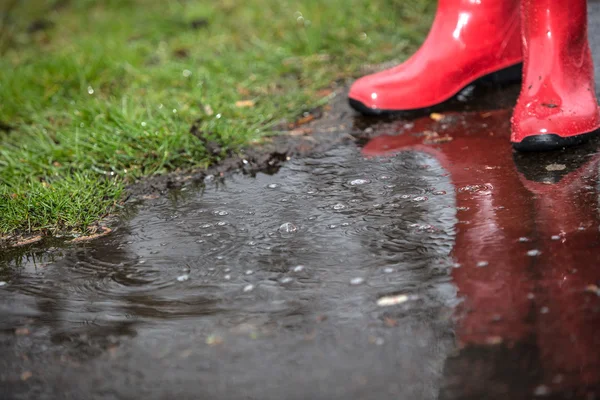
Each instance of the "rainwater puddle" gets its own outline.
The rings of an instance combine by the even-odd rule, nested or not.
[[[387,135],[375,136],[362,147],[343,145],[312,157],[290,160],[276,175],[234,176],[196,191],[179,191],[145,206],[111,235],[88,244],[62,247],[5,258],[0,271],[0,344],[2,351],[0,381],[9,398],[53,398],[58,393],[75,398],[171,398],[175,396],[199,398],[373,398],[455,399],[526,395],[582,396],[597,392],[600,373],[600,251],[596,144],[555,155],[515,155],[507,144],[509,112],[499,112],[448,115],[442,142],[430,133],[440,127],[428,118],[386,124]]]

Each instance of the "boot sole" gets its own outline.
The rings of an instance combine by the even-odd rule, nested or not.
[[[522,78],[522,63],[517,64],[489,74],[475,80],[459,90],[459,91],[449,98],[439,103],[440,104],[452,98],[462,91],[466,87],[473,84],[479,83],[499,85],[521,82]],[[375,109],[368,107],[360,101],[352,98],[348,98],[349,104],[353,109],[366,116],[387,116],[397,114],[406,111],[412,111],[427,110],[434,106],[415,109],[400,109],[396,110],[384,109]]]
[[[582,144],[593,138],[599,132],[596,130],[591,132],[565,138],[553,133],[527,137],[520,142],[513,142],[512,145],[515,150],[522,152],[539,152],[557,150]]]

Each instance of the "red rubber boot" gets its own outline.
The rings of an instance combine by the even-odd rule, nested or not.
[[[511,140],[515,149],[523,151],[536,151],[551,150],[581,143],[600,127],[600,114],[596,98],[593,63],[587,35],[587,0],[522,0],[522,17],[524,68],[524,74],[522,90],[512,118],[512,133]]]
[[[439,0],[437,12],[433,25],[427,38],[419,50],[405,62],[391,69],[363,77],[355,82],[350,89],[349,98],[352,107],[364,114],[381,114],[387,112],[418,109],[435,105],[449,99],[474,81],[492,73],[496,73],[495,79],[519,80],[520,76],[520,68],[519,64],[522,60],[518,0]]]

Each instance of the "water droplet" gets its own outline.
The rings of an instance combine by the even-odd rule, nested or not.
[[[293,268],[293,272],[301,272],[306,268],[302,265],[298,265]]]
[[[87,91],[89,95],[90,93],[90,95],[94,94],[94,89],[90,86],[88,86]]]
[[[541,253],[542,252],[536,249],[532,249],[527,252],[527,255],[532,257],[539,256]]]
[[[254,289],[254,285],[250,284],[248,285],[247,285],[243,288],[243,292],[249,292],[253,290]]]
[[[338,204],[333,205],[333,209],[336,210],[341,210],[346,208],[346,206],[345,205],[341,203],[336,203]]]
[[[489,264],[489,262],[485,261],[481,261],[477,263],[477,267],[487,267]]]
[[[177,281],[182,282],[189,280],[189,275],[187,274],[183,274],[185,275],[181,275],[177,277]]]
[[[364,278],[361,277],[351,278],[350,283],[352,285],[362,285],[360,284],[364,283]]]
[[[144,127],[148,126],[147,125],[147,124],[144,120],[142,123],[141,121],[141,126]]]
[[[362,185],[370,183],[370,181],[366,179],[355,179],[350,182],[350,185],[355,186]]]
[[[182,75],[187,78],[188,76],[189,78],[192,74],[193,73],[189,70],[186,69],[182,71]]]
[[[293,224],[289,222],[285,222],[287,223],[283,223],[279,228],[279,232],[283,234],[289,234],[297,232],[298,228],[298,227]]]

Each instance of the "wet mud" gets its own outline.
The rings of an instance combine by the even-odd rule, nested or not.
[[[127,213],[111,232],[90,242],[69,243],[52,239],[3,252],[0,262],[0,399],[460,399],[594,399],[600,396],[600,277],[599,139],[574,149],[542,154],[518,154],[508,144],[511,105],[518,94],[518,86],[483,85],[470,88],[435,112],[376,119],[353,115],[343,101],[334,102],[332,110],[310,127],[310,133],[276,140],[271,146],[231,161],[241,172],[225,174],[234,167],[225,165],[211,173],[176,175],[134,193]],[[594,2],[592,16],[600,10]]]

